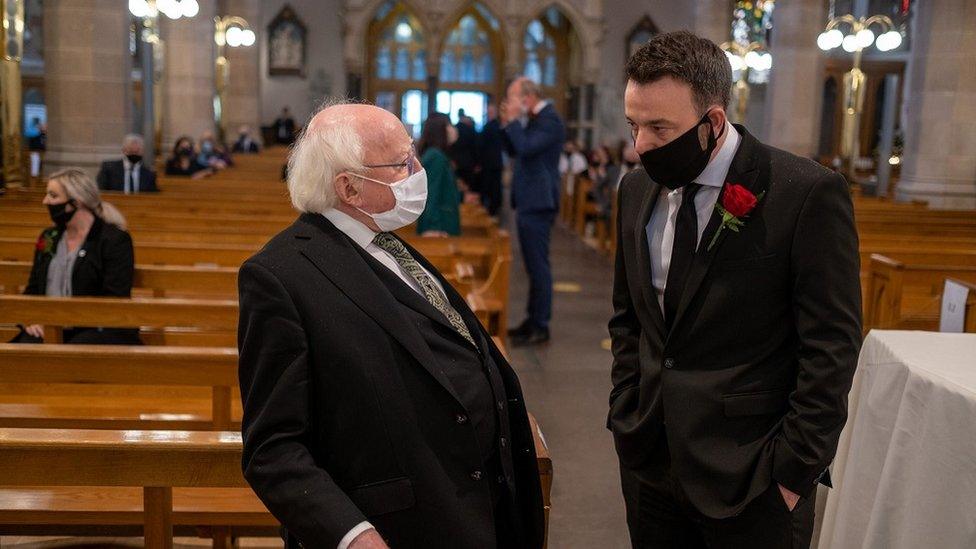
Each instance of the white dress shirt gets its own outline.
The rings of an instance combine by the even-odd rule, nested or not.
[[[141,162],[133,164],[127,158],[123,157],[124,181],[123,190],[125,194],[138,193],[140,188],[139,185],[139,175],[141,166]]]
[[[682,202],[683,188],[672,191],[663,185],[649,222],[645,229],[647,233],[650,255],[652,284],[660,306],[664,311],[664,293],[669,270],[674,240],[676,217]],[[736,151],[741,140],[740,136],[731,124],[726,122],[726,139],[716,155],[694,182],[702,186],[694,197],[698,220],[698,248],[702,245],[701,238],[714,210]]]
[[[401,268],[393,256],[375,244],[373,240],[377,233],[359,221],[336,209],[332,209],[321,214],[370,255],[395,274],[406,284],[420,295],[424,295],[422,289],[413,277]],[[337,549],[347,549],[355,538],[374,527],[370,522],[364,521],[354,527],[340,540]],[[444,290],[437,278],[422,266],[420,267],[429,275],[437,287],[445,297]]]

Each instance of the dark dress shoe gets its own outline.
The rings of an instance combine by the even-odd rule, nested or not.
[[[507,331],[507,335],[511,338],[524,337],[529,335],[533,331],[534,327],[533,323],[528,319],[527,319],[515,328],[509,329]]]
[[[535,345],[544,343],[550,341],[550,333],[548,328],[536,328],[534,326],[528,334],[520,336],[513,336],[511,339],[511,345],[515,347]]]

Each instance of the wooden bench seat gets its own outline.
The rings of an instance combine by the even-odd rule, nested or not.
[[[242,452],[240,434],[232,432],[71,430],[59,429],[20,429],[0,428],[0,488],[13,489],[14,501],[0,500],[0,529],[23,525],[25,501],[36,501],[33,511],[38,519],[39,506],[43,504],[43,491],[32,498],[23,492],[34,487],[43,490],[54,488],[128,487],[141,491],[143,504],[141,516],[146,547],[150,549],[171,549],[173,533],[173,488],[247,488],[240,467]],[[119,510],[110,500],[91,498],[92,508],[80,510],[81,500],[75,500],[75,507],[67,513],[75,520],[100,525],[120,520],[111,513]],[[220,508],[216,500],[201,503],[211,510]],[[230,539],[225,535],[216,540],[226,546]],[[110,510],[103,515],[102,509],[107,502]]]
[[[865,294],[864,327],[865,331],[875,328],[884,329],[937,329],[940,309],[940,298],[945,279],[954,278],[969,282],[976,282],[976,264],[953,265],[951,255],[943,256],[944,264],[922,264],[908,263],[882,255],[871,255],[868,284]]]
[[[84,319],[85,325],[115,328],[137,327],[164,328],[168,329],[181,328],[186,333],[194,332],[235,334],[237,329],[238,305],[236,300],[207,300],[156,298],[89,298],[85,297],[55,298],[40,296],[0,295],[0,324],[9,327],[16,324],[35,323],[45,327],[45,341],[52,343],[61,342],[61,327],[79,325],[79,319]]]
[[[155,429],[222,430],[240,428],[240,409],[237,371],[238,355],[235,348],[194,348],[125,346],[0,344],[0,374],[6,394],[0,392],[0,427],[55,427],[101,429]],[[178,387],[208,389],[211,395],[202,399],[200,391],[175,397],[171,394],[161,395],[133,394],[123,386]],[[89,387],[94,385],[119,386],[114,394],[108,391],[98,396],[78,394],[71,388],[75,385]],[[43,384],[47,390],[42,393],[17,391],[18,385]],[[54,393],[52,385],[62,387],[62,392]]]
[[[147,289],[150,297],[181,297],[222,296],[237,299],[237,277],[238,269],[229,267],[197,267],[137,265],[134,272],[133,289]],[[28,262],[0,261],[0,294],[18,294],[27,282],[32,264]]]

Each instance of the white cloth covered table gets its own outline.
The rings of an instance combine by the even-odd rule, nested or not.
[[[849,419],[841,436],[832,474],[835,488],[828,493],[819,544],[820,549],[877,548],[976,549],[976,334],[950,334],[902,331],[872,331],[865,340],[850,396]]]

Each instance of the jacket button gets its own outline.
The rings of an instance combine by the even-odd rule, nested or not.
[[[499,411],[503,411],[504,409],[504,402],[500,401],[497,402],[497,407]]]
[[[505,437],[500,437],[500,444],[501,448],[505,448],[507,445],[507,441]]]
[[[664,362],[664,366],[666,369],[670,369],[674,368],[675,364],[675,363],[674,359],[670,358],[666,358]]]
[[[478,470],[474,470],[470,475],[470,478],[475,481],[479,481],[481,480],[483,475],[482,471]]]
[[[457,414],[455,418],[456,419],[456,423],[460,425],[466,424],[468,422],[468,418],[466,415],[462,414]]]

